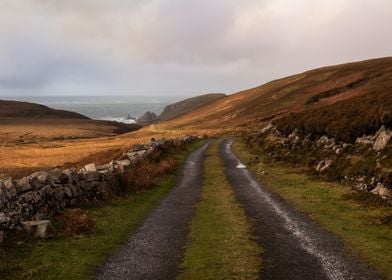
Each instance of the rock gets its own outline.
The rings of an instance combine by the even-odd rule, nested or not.
[[[28,191],[32,189],[32,185],[31,187],[28,177],[24,177],[16,181],[16,187],[17,193],[22,193]]]
[[[384,199],[391,200],[392,200],[392,191],[384,186],[383,184],[379,183],[378,183],[376,187],[372,190],[371,189],[371,193],[372,193],[379,196]]]
[[[97,172],[88,172],[84,173],[84,178],[86,182],[96,181],[100,181],[101,179],[102,174],[96,171]]]
[[[376,151],[380,151],[384,149],[388,144],[390,140],[392,137],[392,131],[388,130],[386,130],[384,126],[376,133],[376,139],[374,143],[373,148]]]
[[[80,172],[84,173],[87,172],[96,172],[97,170],[95,163],[91,163],[89,164],[88,164],[81,169]]]
[[[374,145],[374,141],[372,136],[367,136],[365,135],[359,138],[357,138],[355,143],[361,145]]]
[[[108,173],[113,172],[114,168],[113,170],[113,162],[110,163],[98,166],[97,167],[97,171],[101,173],[107,174]]]
[[[17,191],[15,186],[11,178],[8,178],[2,181],[2,182],[10,198],[15,198],[17,195]]]
[[[260,134],[265,134],[272,130],[274,127],[275,126],[271,123],[269,123],[269,124],[260,130]]]
[[[136,123],[140,125],[147,125],[153,122],[153,121],[157,120],[157,115],[155,113],[148,111],[145,114],[136,120]]]
[[[5,215],[4,213],[0,212],[0,228],[5,226],[9,223],[10,219],[10,218]]]
[[[325,171],[330,167],[333,162],[332,160],[326,159],[321,161],[320,161],[316,167],[316,171],[321,173]]]
[[[46,183],[46,181],[49,175],[49,172],[45,171],[37,171],[39,172],[35,172],[28,176],[29,179],[32,180],[34,179],[40,182],[41,183]]]
[[[55,232],[53,227],[50,221],[48,220],[41,220],[39,221],[26,221],[22,222],[23,229],[28,233],[34,236],[35,238],[46,239],[55,237]]]

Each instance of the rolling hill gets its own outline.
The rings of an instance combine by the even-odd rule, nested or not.
[[[136,130],[141,126],[131,124],[131,125],[108,121],[103,121],[93,120],[83,115],[77,113],[66,111],[53,109],[43,105],[25,102],[0,100],[0,131],[2,131],[0,138],[0,144],[21,143],[32,143],[44,140],[56,140],[99,137],[104,136],[112,136]]]
[[[365,123],[366,129],[359,130],[359,132],[372,132],[380,126],[381,115],[385,120],[392,109],[390,102],[383,104],[392,98],[392,57],[382,58],[321,68],[273,81],[261,86],[239,92],[219,99],[197,108],[174,119],[162,123],[161,127],[167,129],[214,129],[218,128],[224,130],[257,130],[268,122],[280,119],[279,125],[287,130],[294,129],[293,125],[287,128],[293,119],[297,119],[297,127],[303,124],[302,120],[308,119],[310,115],[315,116],[312,126],[317,126],[318,121],[322,121],[318,130],[325,131],[335,115],[327,112],[338,111],[339,120],[333,125],[337,127],[339,122],[340,129],[357,129],[359,125]],[[357,126],[351,127],[352,117],[362,115],[367,115],[363,118],[358,118]],[[383,106],[382,112],[378,112],[379,105]],[[376,119],[375,125],[369,125]]]
[[[5,100],[0,100],[0,118],[16,118],[43,119],[47,118],[64,119],[89,119],[89,118],[80,114],[72,112],[60,110],[56,110],[43,105],[26,102],[13,101]]]
[[[207,94],[194,97],[183,100],[166,106],[163,111],[157,118],[162,121],[167,120],[173,119],[189,112],[197,108],[223,98],[227,95],[220,93],[210,93],[212,94]]]

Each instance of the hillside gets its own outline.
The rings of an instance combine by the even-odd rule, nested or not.
[[[310,116],[317,112],[321,115],[314,119],[316,121],[327,114],[322,109],[333,105],[339,113],[340,127],[350,127],[352,116],[360,114],[369,114],[365,121],[372,122],[375,110],[392,94],[392,57],[382,58],[321,68],[273,81],[261,86],[243,91],[220,99],[198,108],[177,118],[162,124],[161,127],[168,129],[188,129],[192,128],[211,129],[218,127],[222,129],[235,130],[241,130],[246,129],[255,130],[264,126],[266,122],[287,116],[294,112],[298,113],[302,112]],[[390,105],[384,104],[383,113],[392,110]],[[348,109],[346,105],[350,103],[355,104],[352,109]],[[317,128],[325,131],[326,125]],[[333,118],[334,114],[329,114],[329,119]],[[378,123],[371,130],[377,129]],[[347,113],[346,117],[340,116]],[[328,112],[332,107],[328,107]],[[368,132],[368,128],[363,131]]]
[[[197,108],[223,98],[227,95],[219,93],[213,93],[211,94],[207,94],[186,99],[166,106],[161,114],[158,116],[159,120],[163,120],[163,121],[172,119],[178,117],[191,111]]]
[[[133,124],[130,125],[116,122],[92,120],[85,116],[77,113],[66,111],[53,109],[43,105],[25,102],[0,100],[0,131],[2,132],[0,136],[0,145],[8,145],[28,143],[36,143],[41,141],[86,138],[92,138],[106,136],[112,136],[136,130],[140,126]]]
[[[89,119],[89,118],[80,114],[72,112],[60,110],[56,110],[43,105],[26,102],[13,101],[5,100],[0,100],[0,118],[21,118],[42,119],[46,118],[65,119]]]

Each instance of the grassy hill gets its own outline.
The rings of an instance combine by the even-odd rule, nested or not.
[[[159,120],[169,120],[178,117],[191,111],[197,108],[223,98],[227,95],[219,93],[213,93],[211,94],[207,94],[186,99],[169,105],[165,107],[162,113],[158,116]]]
[[[26,102],[13,101],[5,100],[0,100],[0,118],[21,118],[42,119],[46,118],[65,119],[89,119],[89,118],[80,114],[72,112],[60,110],[56,110],[43,105]]]
[[[364,123],[366,124],[356,134],[364,132],[373,132],[379,125],[382,119],[386,120],[390,111],[392,110],[390,101],[392,94],[392,57],[383,58],[332,66],[317,69],[270,82],[261,86],[239,92],[209,103],[179,117],[162,124],[161,127],[168,129],[215,128],[234,130],[241,130],[248,129],[255,130],[263,126],[269,121],[281,119],[278,123],[284,130],[290,130],[315,116],[313,120],[309,120],[309,125],[319,132],[328,130],[331,126],[336,127],[338,132],[346,129],[355,130]],[[358,125],[351,125],[354,116]],[[349,132],[347,138],[352,138],[352,132]],[[334,124],[329,125],[334,118],[336,119]]]
[[[57,110],[38,104],[25,102],[0,100],[0,131],[2,131],[0,138],[0,144],[7,145],[14,143],[19,144],[37,142],[45,140],[61,140],[66,139],[89,138],[104,136],[111,136],[128,132],[138,129],[139,125],[130,125],[114,122],[92,120],[85,116],[77,113],[61,110]]]

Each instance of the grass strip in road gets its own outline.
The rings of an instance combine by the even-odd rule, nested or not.
[[[178,279],[257,279],[261,264],[261,256],[262,250],[252,238],[251,229],[250,225],[247,221],[243,210],[236,200],[233,190],[227,181],[224,174],[223,165],[219,157],[219,143],[215,142],[207,151],[204,165],[205,175],[203,183],[202,199],[198,206],[196,215],[191,224],[190,242],[185,254]]]
[[[87,235],[81,235],[75,238],[63,236],[50,241],[28,241],[12,248],[7,251],[7,258],[15,264],[15,269],[4,274],[0,274],[0,279],[93,279],[97,268],[105,261],[108,256],[126,242],[130,235],[143,221],[154,208],[158,206],[161,201],[175,185],[178,172],[173,172],[162,178],[155,188],[123,197],[114,199],[101,207],[88,207],[88,215],[97,222],[92,233]],[[200,147],[203,142],[199,142],[190,145],[176,156],[177,164],[177,171],[183,165],[190,153]]]
[[[259,178],[268,188],[277,193],[294,205],[296,209],[308,214],[323,227],[341,237],[346,243],[347,250],[356,255],[392,279],[392,208],[381,201],[376,197],[372,197],[366,194],[358,194],[352,191],[348,186],[317,180],[305,175],[301,170],[280,162],[273,161],[260,154],[253,154],[245,144],[238,139],[233,146],[235,152],[241,159]],[[264,170],[264,175],[259,174]]]

